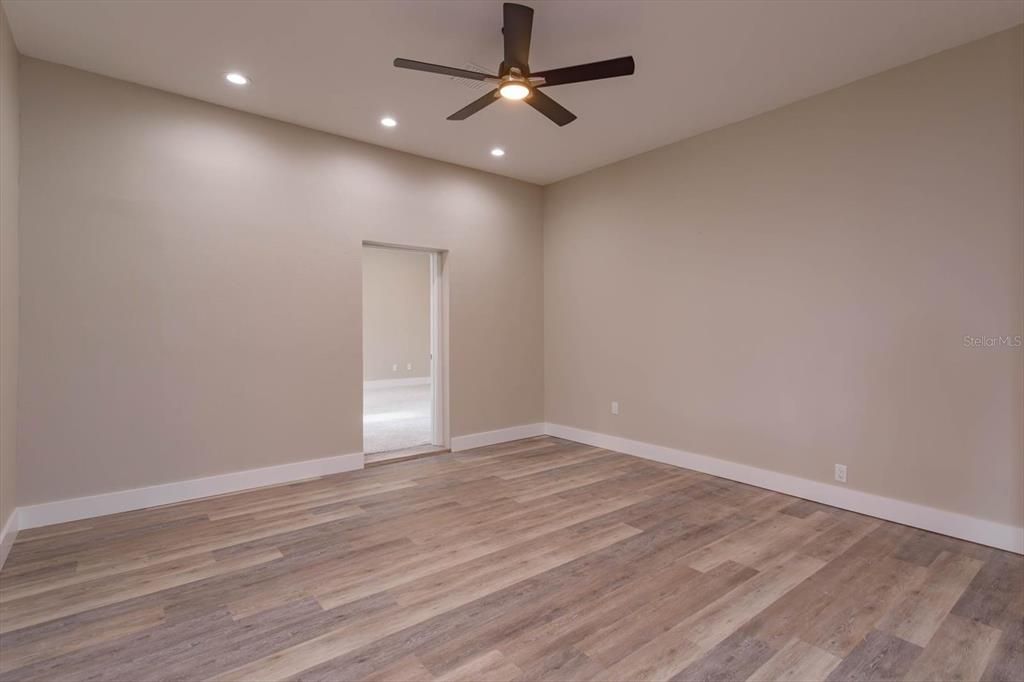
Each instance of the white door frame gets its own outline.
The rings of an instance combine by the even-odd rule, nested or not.
[[[431,290],[430,299],[432,414],[432,444],[444,448],[450,448],[449,385],[449,317],[448,313],[449,287],[447,271],[447,251],[434,248],[369,241],[362,241],[363,246],[427,252],[430,257],[430,272]]]
[[[445,253],[438,251],[430,251],[431,300],[431,357],[432,403],[432,444],[443,447],[449,447],[448,430],[446,421],[447,387],[446,374],[443,370],[447,368],[447,307],[445,303],[447,299],[447,284],[445,276]]]

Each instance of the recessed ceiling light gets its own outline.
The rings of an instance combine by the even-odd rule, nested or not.
[[[225,79],[231,83],[237,85],[245,85],[249,83],[249,79],[241,73],[233,72],[225,74]]]
[[[491,150],[491,155],[497,157],[501,157],[505,155],[505,150],[499,147],[496,147]]]
[[[385,117],[380,120],[381,125],[385,127],[389,127],[389,128],[397,126],[397,122],[394,118],[390,117]]]

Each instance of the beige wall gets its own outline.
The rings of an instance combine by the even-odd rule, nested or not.
[[[27,58],[22,63],[22,322],[19,504],[29,504],[362,450],[361,242],[367,240],[449,249],[451,434],[460,435],[535,422],[543,418],[541,190],[534,186],[395,152]]]
[[[456,436],[546,420],[729,459],[827,482],[835,462],[846,463],[853,488],[1017,525],[1024,523],[1024,362],[1020,348],[965,349],[962,337],[1024,334],[1024,166],[1022,32],[1019,28],[549,187],[537,187],[390,151],[51,64],[21,60],[22,153],[19,504],[30,504],[361,450],[362,240],[450,249],[452,432]],[[17,304],[16,208],[11,209],[11,74],[5,56],[3,101],[3,514],[10,509],[14,357],[11,315]]]
[[[427,252],[369,247],[364,247],[362,260],[363,308],[363,379],[367,381],[430,376],[431,329],[430,318],[430,271],[430,256]]]
[[[0,6],[0,529],[7,522],[15,506],[16,397],[18,378],[18,290],[19,144],[19,109],[18,54],[9,30],[4,10]]]
[[[1015,525],[1024,523],[1024,366],[1021,348],[965,349],[962,337],[1024,334],[1024,265],[1022,31],[1020,27],[751,119],[551,186],[546,192],[545,231],[546,420],[713,456],[820,481],[833,481],[833,463],[849,465],[849,487]],[[621,415],[610,415],[611,400],[621,402]]]

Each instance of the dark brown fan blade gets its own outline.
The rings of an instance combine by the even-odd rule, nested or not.
[[[545,87],[587,81],[631,75],[635,72],[635,63],[633,57],[629,56],[597,62],[538,72],[530,75],[537,77],[543,77],[546,81],[538,87]]]
[[[447,120],[463,120],[476,113],[492,103],[498,99],[498,91],[494,90],[477,99],[472,102],[458,111],[447,117]]]
[[[534,89],[525,101],[538,111],[547,117],[561,127],[570,123],[577,118],[576,116],[539,90]]]
[[[396,58],[393,63],[395,67],[408,69],[456,77],[477,80],[481,81],[489,79],[496,79],[496,77],[488,74],[457,68],[400,58]]]
[[[534,12],[532,8],[514,3],[504,3],[503,8],[504,60],[503,67],[503,75],[510,67],[516,67],[525,74],[528,70],[533,17]]]

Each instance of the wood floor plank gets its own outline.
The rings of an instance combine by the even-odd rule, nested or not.
[[[535,661],[549,656],[561,650],[579,652],[594,661],[607,662],[607,658],[596,655],[596,649],[585,647],[587,637],[604,628],[620,622],[631,609],[648,610],[652,605],[669,599],[679,585],[692,585],[692,579],[699,578],[702,574],[682,566],[679,570],[666,570],[646,575],[644,580],[630,580],[605,593],[598,602],[585,608],[564,608],[558,616],[549,618],[533,627],[520,628],[517,634],[505,633],[498,645],[508,651],[515,661],[526,669]]]
[[[781,512],[728,535],[720,540],[708,545],[693,553],[689,559],[689,566],[705,572],[724,561],[729,560],[758,569],[763,567],[781,554],[789,552],[794,541],[809,534],[810,523],[806,518],[791,516]]]
[[[1017,682],[1024,678],[1024,617],[1004,629],[996,646],[992,651],[981,679],[993,682]]]
[[[15,600],[4,605],[5,614],[0,625],[0,632],[7,632],[57,618],[65,617],[91,609],[167,589],[213,576],[242,570],[282,558],[281,553],[273,549],[246,556],[220,562],[208,554],[181,561],[155,565],[148,568],[123,574],[110,579],[102,579],[55,590],[43,596],[31,596]]]
[[[794,516],[800,518],[805,518],[816,512],[832,513],[833,509],[819,503],[807,500],[801,499],[780,510],[781,513]]]
[[[826,562],[830,562],[877,529],[882,522],[876,519],[846,512],[838,512],[836,521],[833,525],[814,537],[806,539],[799,549],[801,553]]]
[[[877,628],[925,648],[953,606],[954,606],[982,566],[982,562],[972,558],[943,551],[933,562],[928,571],[920,576],[921,583],[914,586],[912,590],[882,618]]]
[[[805,622],[800,634],[801,638],[810,643],[841,657],[847,656],[874,627],[878,620],[912,588],[927,579],[927,569],[900,561],[888,555],[867,564],[857,564],[856,574],[848,574],[850,579],[836,587],[836,591],[826,605]]]
[[[544,522],[529,525],[519,532],[485,539],[470,534],[465,544],[442,542],[420,548],[419,552],[387,567],[379,567],[355,580],[340,581],[332,578],[316,588],[316,597],[325,608],[330,608],[384,589],[393,589],[419,578],[448,569],[508,547],[518,541],[532,539],[598,516],[605,512],[632,504],[630,498],[584,506],[561,513],[553,513]],[[623,525],[615,532],[625,535],[636,533],[633,529]]]
[[[963,617],[975,620],[1000,629],[1010,629],[1024,614],[1024,557],[1002,552],[997,552],[992,555],[975,577],[962,596],[954,606],[953,612]]]
[[[824,565],[818,560],[799,555],[785,555],[751,579],[741,584],[667,632],[662,637],[681,635],[705,650],[709,650],[734,632],[761,611],[818,570]]]
[[[121,561],[87,562],[78,563],[75,571],[60,578],[12,586],[0,591],[0,603],[21,599],[33,595],[87,582],[93,584],[101,578],[113,577],[151,566],[177,560],[184,560],[194,556],[204,556],[216,550],[279,535],[360,514],[361,510],[349,508],[318,516],[301,515],[301,517],[265,523],[241,532],[236,529],[225,529],[220,535],[213,538],[192,535],[186,540],[180,538],[176,544],[169,544],[175,549],[159,548],[140,548],[123,556]]]
[[[985,670],[992,652],[995,648],[1002,632],[981,623],[950,614],[943,621],[941,626],[924,651],[914,662],[905,679],[912,682],[929,682],[935,680],[970,680],[979,679]]]
[[[670,679],[705,653],[700,647],[684,639],[674,638],[669,641],[655,641],[649,642],[607,669],[607,680],[661,681]]]
[[[808,642],[823,634],[822,630],[831,623],[830,632],[844,633],[842,617],[856,614],[858,605],[854,595],[864,586],[856,581],[869,579],[902,539],[902,529],[879,527],[876,531],[864,536],[810,577],[752,619],[742,629],[747,635],[756,637],[778,650],[792,639],[808,632]],[[806,546],[800,546],[797,553],[806,554]]]
[[[480,656],[475,657],[455,668],[435,678],[440,682],[509,682],[522,677],[523,671],[512,662],[507,659],[498,650],[491,650]]]
[[[39,680],[143,682],[162,680],[484,680],[787,680],[984,679],[1021,682],[1024,664],[1024,557],[921,531],[746,485],[551,437],[538,437],[464,452],[439,454],[315,479],[20,532],[0,576],[0,682]]]
[[[324,659],[296,674],[304,680],[359,679],[385,662],[411,650],[429,669],[440,674],[500,646],[503,640],[555,618],[578,605],[600,601],[605,595],[634,578],[634,571],[622,564],[621,543],[617,543],[518,584],[503,589],[459,607],[433,614],[429,612],[419,621],[390,631],[387,635],[365,642],[339,656]],[[293,662],[300,667],[306,662],[301,656]]]
[[[443,640],[422,649],[421,657],[432,667],[455,664],[469,657],[492,648],[497,648],[522,666],[551,651],[546,647],[528,656],[517,647],[519,642],[530,643],[529,634],[544,631],[548,624],[570,622],[589,617],[594,604],[603,604],[637,581],[637,567],[624,559],[629,556],[635,536],[609,546],[464,606],[454,612],[457,618],[472,617],[476,626],[449,633]],[[570,647],[574,637],[570,637],[556,646]],[[490,616],[482,618],[477,615],[481,610]]]
[[[164,620],[165,616],[163,607],[150,607],[128,612],[98,621],[70,625],[46,638],[27,642],[20,645],[1,641],[0,672],[6,672],[38,662],[80,650],[99,646],[107,642],[127,635],[156,627]]]
[[[566,647],[551,652],[545,656],[523,665],[523,674],[517,679],[523,682],[550,680],[558,680],[562,682],[580,682],[588,680],[603,680],[608,679],[605,669],[583,653],[572,647]]]
[[[871,631],[833,671],[827,679],[831,682],[893,682],[903,679],[922,650],[922,648],[881,631]]]
[[[671,678],[672,682],[727,682],[731,680],[744,680],[765,663],[776,653],[762,641],[745,636],[741,633],[734,633],[715,646],[707,653]]]
[[[841,659],[821,649],[794,638],[782,649],[760,667],[748,678],[746,682],[815,682],[826,679],[831,672],[839,665]]]
[[[754,569],[728,561],[705,573],[696,575],[689,579],[684,578],[678,570],[664,571],[674,579],[672,585],[648,603],[637,604],[637,599],[617,607],[619,617],[592,632],[581,640],[577,646],[594,658],[607,665],[611,665],[639,648],[655,634],[666,631],[757,574]]]
[[[410,655],[403,658],[391,665],[384,668],[365,678],[362,682],[433,682],[434,677],[415,657]]]
[[[405,583],[391,590],[391,594],[401,605],[412,605],[427,602],[436,603],[447,595],[449,604],[458,605],[472,599],[471,595],[484,596],[521,581],[596,550],[637,534],[639,530],[617,523],[607,527],[601,526],[579,529],[571,527],[564,532],[556,531],[536,539],[515,545],[450,568],[442,568],[419,579]]]

